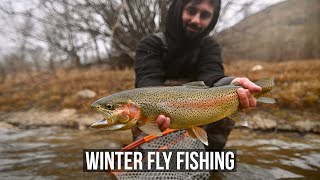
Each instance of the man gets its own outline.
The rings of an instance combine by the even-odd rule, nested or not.
[[[229,84],[233,82],[237,82],[246,88],[239,88],[238,93],[241,109],[252,107],[256,107],[256,100],[251,93],[262,91],[260,87],[256,85],[246,78],[238,78],[226,77],[224,74],[224,69],[222,64],[221,51],[220,47],[214,39],[207,35],[212,31],[218,20],[221,2],[220,0],[174,0],[169,9],[166,21],[166,29],[164,33],[166,44],[157,35],[150,35],[141,40],[136,50],[136,60],[135,64],[136,80],[136,87],[172,85],[177,85],[192,81],[204,81],[206,85],[211,87]],[[234,122],[226,118],[206,126],[205,128],[208,134],[209,148],[216,149],[222,149],[225,145],[228,136],[234,124]],[[160,129],[164,130],[169,127],[170,122],[170,118],[163,115],[158,115],[157,122]],[[135,131],[133,135],[138,135]]]

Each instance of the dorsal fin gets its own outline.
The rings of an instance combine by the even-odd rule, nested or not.
[[[199,88],[204,89],[209,88],[208,85],[207,87],[203,81],[193,81],[195,82],[191,82],[183,84],[184,87],[191,88]]]

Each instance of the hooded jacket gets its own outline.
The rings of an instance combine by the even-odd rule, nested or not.
[[[219,0],[215,0],[214,11],[213,18],[205,31],[198,35],[196,39],[188,39],[184,34],[182,22],[182,16],[183,8],[192,0],[174,0],[171,5],[167,14],[165,35],[168,43],[168,48],[164,48],[161,39],[154,35],[149,35],[142,39],[139,43],[136,50],[135,68],[136,76],[136,87],[155,86],[161,86],[165,84],[165,81],[171,80],[186,81],[204,81],[206,85],[213,86],[220,79],[224,77],[224,69],[222,64],[221,49],[217,42],[213,38],[208,36],[208,35],[214,28],[218,20],[221,1]]]
[[[217,42],[212,37],[208,37],[208,34],[212,31],[216,24],[219,16],[220,6],[221,0],[215,0],[214,13],[212,20],[206,30],[199,35],[196,39],[189,39],[184,36],[182,21],[182,14],[183,8],[192,0],[174,0],[170,7],[167,15],[165,35],[167,42],[167,48],[165,48],[160,38],[155,35],[149,35],[141,40],[138,45],[136,51],[135,69],[136,75],[136,87],[155,86],[162,86],[166,84],[165,82],[169,80],[177,81],[180,83],[190,81],[204,81],[207,86],[216,86],[228,84],[232,81],[233,77],[225,77],[222,62],[221,53],[221,49]],[[208,149],[223,149],[226,143],[229,134],[234,125],[233,121],[227,118],[205,126],[208,135],[209,144]],[[134,133],[134,139],[139,138],[138,134]],[[174,86],[179,84],[170,84]]]

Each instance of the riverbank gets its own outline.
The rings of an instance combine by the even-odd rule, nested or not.
[[[96,100],[107,95],[134,88],[134,73],[133,69],[116,70],[111,69],[106,66],[96,66],[80,69],[60,69],[50,72],[16,73],[8,75],[0,85],[0,127],[7,127],[27,129],[32,128],[53,126],[80,129],[87,129],[92,123],[101,118],[99,114],[94,114],[91,108],[91,104]],[[276,104],[258,104],[258,107],[252,111],[247,112],[249,119],[249,128],[256,130],[279,131],[292,131],[320,133],[320,116],[319,112],[320,94],[320,62],[318,58],[315,60],[300,60],[281,62],[237,61],[225,64],[226,74],[232,76],[243,76],[248,77],[253,81],[266,77],[275,77],[275,86],[272,90],[272,96],[276,100]]]
[[[134,88],[134,69],[113,70],[103,66],[89,68],[79,69],[58,69],[54,72],[16,73],[7,76],[0,86],[0,141],[2,145],[0,149],[0,165],[3,172],[1,177],[12,179],[26,178],[33,179],[63,178],[72,179],[86,178],[111,179],[104,173],[84,173],[82,169],[83,165],[83,149],[119,149],[132,142],[131,131],[106,131],[94,129],[90,129],[90,124],[102,118],[89,107],[97,99],[110,94]],[[271,62],[265,63],[257,61],[233,62],[225,66],[227,75],[236,76],[246,76],[255,81],[262,78],[271,76],[275,77],[275,86],[272,93],[277,102],[276,104],[260,104],[253,110],[246,111],[249,127],[237,127],[231,132],[226,148],[231,149],[237,149],[237,161],[238,167],[237,172],[221,175],[222,179],[269,179],[292,178],[308,178],[319,179],[318,174],[320,165],[319,158],[320,115],[319,111],[320,83],[319,75],[320,60],[303,61],[298,60],[287,62]]]
[[[60,111],[46,111],[34,109],[16,112],[0,112],[0,128],[13,128],[28,129],[42,127],[54,127],[69,128],[83,130],[89,128],[91,124],[101,118],[101,114],[88,114],[80,113],[75,109],[64,109]],[[254,130],[273,131],[290,131],[307,133],[307,132],[320,134],[320,115],[315,112],[308,111],[300,112],[289,110],[278,110],[272,113],[261,110],[255,110],[246,113],[247,115],[249,126],[247,127],[240,127],[236,124],[236,128],[246,128]]]
[[[17,112],[29,110],[34,108],[49,111],[60,111],[66,108],[73,108],[82,113],[92,113],[90,105],[99,98],[125,90],[134,88],[134,81],[135,75],[133,69],[113,70],[105,66],[97,66],[80,69],[58,69],[52,72],[16,73],[8,75],[4,81],[0,85],[0,112]],[[247,77],[253,81],[256,81],[262,78],[271,77],[275,77],[275,86],[272,91],[272,95],[277,103],[271,106],[274,107],[296,110],[308,108],[309,109],[317,109],[319,105],[320,89],[320,60],[301,60],[282,62],[239,61],[225,64],[226,75],[238,77]]]

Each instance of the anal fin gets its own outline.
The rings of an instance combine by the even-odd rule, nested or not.
[[[187,129],[188,135],[193,138],[196,139],[197,139],[197,137],[194,133],[192,129]]]
[[[199,139],[199,140],[207,146],[208,146],[208,140],[206,131],[202,128],[195,126],[190,129],[187,129],[188,133],[191,137]]]

